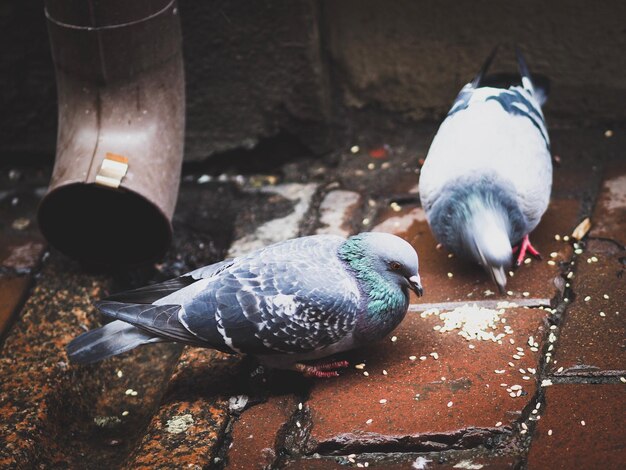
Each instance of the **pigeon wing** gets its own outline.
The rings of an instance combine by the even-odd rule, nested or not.
[[[214,333],[216,328],[227,346],[236,351],[253,354],[293,353],[314,351],[331,345],[352,333],[359,310],[360,295],[356,281],[337,257],[337,249],[344,239],[332,236],[317,236],[290,240],[238,259],[231,267],[209,281],[206,287],[189,302],[180,313],[180,319],[187,329],[200,338],[215,338]]]

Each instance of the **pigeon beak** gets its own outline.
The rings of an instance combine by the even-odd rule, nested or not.
[[[506,273],[503,266],[496,267],[490,266],[486,269],[492,280],[497,286],[500,294],[504,294],[507,281]]]
[[[416,275],[412,276],[408,279],[410,287],[410,289],[414,291],[418,297],[422,296],[424,292],[419,275]]]

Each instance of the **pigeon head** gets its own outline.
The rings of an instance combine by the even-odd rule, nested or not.
[[[502,211],[495,208],[484,208],[473,213],[469,221],[462,227],[462,250],[466,255],[482,265],[502,293],[505,289],[507,280],[506,271],[510,268],[512,261],[512,249],[509,234],[510,229],[507,215]]]
[[[372,292],[384,288],[384,284],[379,281],[386,281],[400,287],[402,291],[408,294],[408,289],[412,290],[419,296],[424,295],[418,270],[419,264],[417,254],[412,246],[401,238],[387,233],[365,232],[349,238],[342,246],[340,250],[340,256],[356,271],[356,276],[364,281]]]

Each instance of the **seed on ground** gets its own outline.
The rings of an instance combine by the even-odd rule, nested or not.
[[[453,402],[451,401],[447,403],[447,407],[451,407],[453,406]]]
[[[499,421],[496,423],[495,424],[496,427],[500,427],[503,423],[500,421]]]
[[[581,420],[580,422],[582,426],[585,426],[586,424],[584,420]]]
[[[605,312],[602,312],[602,310],[599,314],[599,316],[603,317],[607,317],[606,316]]]
[[[524,265],[525,264],[527,265],[531,263],[531,259],[530,258],[526,258],[524,261]]]
[[[420,356],[419,360],[420,359],[422,361],[426,360],[427,358],[427,356]]]
[[[608,300],[609,299],[609,295],[607,294],[603,294],[603,298]]]
[[[520,435],[521,433],[522,435],[527,433],[527,430],[523,429],[520,431]]]
[[[363,375],[367,377],[368,375],[369,377],[369,372],[367,371],[363,371]]]
[[[626,383],[626,377],[622,377],[624,376],[620,377],[620,381],[623,383]]]
[[[350,152],[353,154],[355,154],[359,152],[360,148],[358,145],[355,145],[350,148]]]
[[[354,366],[355,368],[361,370],[365,368],[365,363],[359,363]]]
[[[495,370],[493,371],[497,374],[504,374],[505,372],[505,370]]]
[[[548,431],[548,435],[551,436],[553,433],[552,429],[549,429]]]
[[[436,361],[439,357],[439,356],[437,352],[431,352],[429,355],[433,357]]]
[[[448,272],[447,275],[448,278],[452,278],[453,277],[453,273],[452,272]]]
[[[387,374],[388,376],[388,372],[386,370],[382,370],[382,374],[386,376]]]
[[[526,430],[528,429],[528,425],[527,427],[526,423],[521,423],[522,428]]]
[[[526,380],[530,380],[530,377],[525,375],[521,377],[523,378],[521,379]]]
[[[516,393],[514,392],[510,392],[509,395],[514,398],[516,397]]]
[[[584,299],[585,302],[587,302],[591,300],[591,297],[590,296],[586,296]]]
[[[543,379],[541,383],[541,387],[543,387],[552,386],[553,384],[551,380],[549,379]]]
[[[387,403],[387,399],[382,399],[380,400],[379,401],[380,404],[385,404]]]
[[[391,342],[396,342],[398,338],[396,337],[398,336],[392,336],[391,338]]]
[[[367,423],[368,425],[372,423],[373,421],[373,419],[369,419],[366,421],[366,425]]]
[[[303,404],[300,402],[298,405],[298,410],[302,410],[303,408]]]
[[[560,241],[561,237],[559,234],[555,234],[555,236],[554,237],[556,241]]]
[[[547,264],[551,266],[555,266],[556,264],[556,262],[552,260],[548,260],[547,263]]]
[[[409,356],[409,360],[414,361],[418,358],[415,356]]]

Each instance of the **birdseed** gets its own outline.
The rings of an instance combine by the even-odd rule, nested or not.
[[[129,411],[123,411],[122,414],[122,416],[126,416],[129,415]]]
[[[448,278],[452,278],[453,277],[453,273],[449,272],[448,271],[447,276]]]
[[[603,298],[608,300],[609,299],[609,295],[607,294],[603,294]]]
[[[451,401],[447,403],[447,407],[449,408],[453,406],[453,402]]]
[[[396,337],[398,336],[392,336],[391,338],[391,342],[396,342],[398,338]]]
[[[606,316],[605,312],[602,312],[602,311],[598,314],[602,317],[606,317]]]
[[[548,431],[548,435],[551,436],[553,433],[552,429],[549,429]]]
[[[586,424],[584,420],[581,420],[581,425],[583,426],[587,425]]]
[[[531,263],[531,259],[530,258],[526,258],[524,261],[524,264],[528,264],[527,265]]]
[[[495,424],[496,427],[500,427],[503,423],[500,421],[499,421],[496,423]]]
[[[359,363],[354,366],[355,368],[361,370],[365,368],[366,364],[364,363]]]
[[[382,399],[380,400],[379,401],[380,404],[385,404],[387,403],[387,399]]]
[[[587,302],[591,300],[591,297],[590,296],[586,296],[584,299],[585,302]]]
[[[366,425],[367,423],[368,425],[372,423],[373,421],[373,419],[369,419],[366,421]]]
[[[626,383],[626,377],[622,377],[624,376],[620,377],[620,381],[623,383]]]
[[[350,152],[353,154],[355,154],[359,152],[360,148],[358,145],[355,145],[350,148]]]
[[[497,374],[504,374],[505,372],[505,370],[495,370],[493,371]]]
[[[527,428],[529,427],[525,424],[527,423],[521,423],[522,428],[525,430],[529,429]]]
[[[388,372],[386,370],[382,370],[382,374],[386,376],[387,374],[388,376]]]
[[[543,379],[541,383],[541,387],[543,387],[552,386],[553,384],[551,380],[549,379]]]
[[[437,352],[431,352],[429,355],[433,357],[436,361],[439,357],[439,356]]]
[[[523,429],[520,431],[520,435],[521,433],[522,435],[527,433],[527,430]]]
[[[418,358],[415,356],[409,356],[409,360],[414,361]]]

